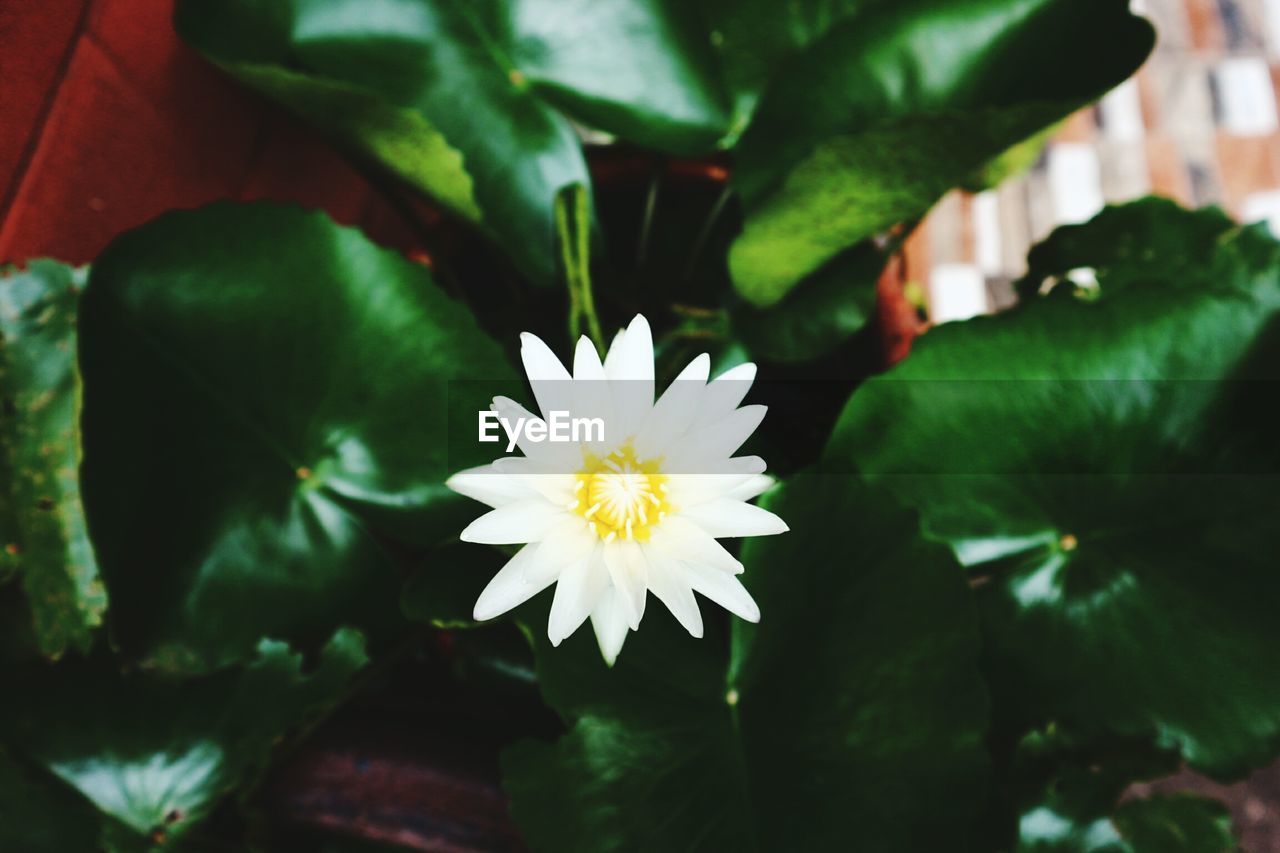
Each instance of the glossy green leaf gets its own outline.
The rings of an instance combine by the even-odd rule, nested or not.
[[[55,667],[39,666],[5,674],[14,692],[0,708],[5,737],[12,748],[37,761],[86,797],[111,822],[119,822],[121,841],[164,838],[167,845],[192,831],[226,792],[251,784],[262,770],[273,746],[288,732],[341,697],[354,673],[366,664],[363,639],[357,631],[340,630],[320,654],[315,666],[304,673],[301,656],[279,642],[263,641],[250,664],[186,682],[173,682],[135,673],[121,676],[108,661],[68,662]],[[33,819],[26,822],[32,831],[51,830]]]
[[[779,301],[795,283],[847,247],[894,224],[923,214],[945,191],[962,182],[1002,152],[1091,101],[1133,73],[1152,48],[1153,34],[1149,24],[1129,13],[1127,0],[912,0],[900,3],[877,3],[833,27],[788,63],[770,83],[738,147],[735,180],[746,207],[747,223],[729,258],[735,283],[745,298],[761,306]],[[1090,45],[1088,62],[1071,61],[1083,43]]]
[[[96,263],[81,305],[81,360],[84,383],[85,508],[113,605],[112,634],[127,654],[159,657],[175,665],[228,663],[251,653],[261,635],[315,641],[342,624],[381,625],[397,610],[395,576],[374,535],[381,531],[431,542],[455,533],[462,502],[442,485],[449,473],[482,460],[462,456],[448,442],[449,433],[474,429],[477,389],[452,380],[512,377],[498,346],[481,333],[468,312],[437,289],[426,270],[313,213],[279,205],[220,205],[166,216],[117,240]]]
[[[486,0],[478,5],[497,40],[509,56],[512,68],[526,81],[531,91],[581,122],[645,146],[687,154],[707,153],[725,132],[730,117],[712,44],[694,4],[677,0]]]
[[[1000,316],[940,326],[918,341],[909,360],[853,393],[826,453],[831,465],[853,464],[921,510],[929,533],[951,544],[981,587],[994,693],[1015,718],[1070,720],[1079,729],[1157,736],[1161,744],[1178,748],[1193,765],[1216,774],[1234,774],[1274,756],[1280,737],[1280,626],[1273,613],[1279,604],[1280,512],[1280,412],[1273,393],[1280,375],[1280,246],[1259,228],[1223,230],[1220,212],[1173,213],[1166,202],[1148,201],[1105,213],[1092,225],[1059,233],[1032,262],[1044,287],[1085,265],[1098,282],[1082,299],[1075,288],[1059,287]],[[1201,234],[1196,255],[1146,264],[1149,237],[1161,245],[1172,234]],[[1146,219],[1146,226],[1117,232],[1112,224]],[[1067,269],[1048,261],[1059,251]]]
[[[0,576],[8,570],[19,570],[41,652],[56,657],[69,648],[87,650],[106,607],[106,598],[86,531],[79,487],[80,437],[79,430],[80,382],[76,366],[76,305],[86,272],[49,261],[34,261],[26,271],[14,271],[0,278],[0,398],[4,398],[0,421]]]
[[[943,549],[920,540],[914,517],[853,477],[808,475],[795,479],[769,500],[769,507],[791,523],[791,533],[746,544],[744,581],[762,608],[759,627],[735,622],[731,639],[709,621],[707,638],[692,639],[654,602],[611,670],[603,664],[592,638],[582,631],[554,650],[535,624],[539,679],[545,698],[574,725],[558,744],[522,744],[504,755],[504,769],[514,815],[534,850],[826,850],[847,848],[852,826],[866,849],[908,850],[946,849],[968,826],[984,795],[986,697],[977,669],[978,638],[969,595],[959,570]]]
[[[302,115],[348,147],[412,183],[495,237],[531,278],[544,282],[554,279],[553,200],[563,186],[589,183],[578,138],[560,108],[584,122],[648,145],[680,151],[709,149],[729,121],[709,43],[688,6],[671,0],[573,0],[486,0],[474,2],[395,0],[371,5],[361,0],[292,0],[282,3],[259,0],[184,0],[178,8],[177,26],[185,38],[226,70]]]
[[[718,53],[725,81],[734,98],[734,128],[739,132],[749,120],[762,90],[787,60],[841,22],[877,3],[892,0],[793,0],[781,4],[771,0],[697,0],[710,29],[710,38]]]
[[[779,362],[807,361],[827,354],[861,330],[874,316],[877,297],[877,281],[886,260],[884,255],[868,243],[848,250],[805,279],[779,303],[763,309],[748,305],[737,305],[733,315],[733,328],[756,358]]]
[[[965,192],[978,193],[994,187],[1008,179],[1024,173],[1031,169],[1044,152],[1050,141],[1065,124],[1065,120],[1048,126],[1022,141],[1014,144],[978,168],[958,184]]]

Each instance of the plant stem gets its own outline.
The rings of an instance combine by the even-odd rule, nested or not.
[[[662,167],[660,163],[655,163],[651,174],[649,186],[646,196],[637,248],[636,262],[638,266],[643,264],[647,257],[648,247],[658,195]]]
[[[554,214],[557,237],[569,298],[568,331],[571,344],[576,343],[581,333],[581,303],[576,278],[576,267],[573,257],[573,244],[569,222],[567,206],[564,202],[564,195],[560,194],[555,201]]]
[[[604,341],[600,323],[595,309],[593,291],[590,275],[590,257],[591,213],[587,190],[583,187],[578,187],[575,196],[576,223],[578,242],[579,283],[582,306],[591,336],[601,354],[604,354]]]
[[[727,205],[733,194],[732,186],[726,186],[717,198],[708,217],[701,228],[695,240],[683,273],[683,277],[686,281],[691,278],[698,260],[713,229]]]
[[[590,275],[590,250],[591,222],[590,207],[586,188],[578,184],[569,187],[557,197],[555,205],[555,223],[569,296],[568,328],[571,339],[575,342],[581,334],[582,321],[585,317],[589,335],[599,351],[604,352],[603,334],[595,307]]]

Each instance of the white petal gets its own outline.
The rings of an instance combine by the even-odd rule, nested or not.
[[[453,475],[444,484],[457,493],[481,502],[495,508],[523,498],[535,497],[528,484],[502,473],[499,469],[490,464],[463,470]]]
[[[768,407],[756,404],[733,410],[728,414],[707,425],[694,430],[681,439],[678,445],[666,455],[667,462],[664,468],[672,473],[708,473],[713,460],[730,458],[754,432],[762,421]]]
[[[758,622],[760,617],[759,608],[738,577],[703,566],[685,565],[686,575],[694,590],[701,594],[730,612],[749,622]]]
[[[553,410],[569,410],[571,387],[571,376],[560,361],[541,339],[530,333],[521,333],[521,358],[536,400],[544,418]]]
[[[583,335],[578,342],[575,352],[571,418],[601,418],[604,423],[604,442],[591,442],[591,451],[599,454],[605,444],[616,446],[622,439],[620,426],[614,412],[611,388],[598,354],[590,339]]]
[[[564,473],[579,463],[581,458],[579,450],[573,444],[547,441],[536,442],[530,441],[525,430],[521,429],[517,437],[517,446],[526,458],[537,464],[540,470],[559,473]],[[515,427],[518,420],[523,419],[527,422],[535,416],[517,402],[506,397],[499,396],[494,398],[491,409]],[[506,471],[510,470],[511,460],[517,457],[507,457],[494,462]],[[563,390],[570,391],[572,383],[566,379]],[[502,447],[505,452],[507,439],[504,429]]]
[[[652,540],[642,545],[648,566],[647,582],[650,589],[692,636],[700,638],[703,634],[703,621],[695,598],[681,566],[669,557]]]
[[[524,567],[534,550],[534,546],[525,546],[513,556],[493,578],[479,596],[475,605],[473,615],[477,621],[485,621],[497,617],[530,599],[548,586],[550,582],[539,584],[530,583],[525,577]]]
[[[680,516],[669,516],[653,531],[652,538],[667,556],[683,563],[701,565],[730,574],[741,574],[744,566],[717,541],[698,525]]]
[[[527,579],[532,583],[545,583],[555,579],[566,569],[586,557],[594,548],[599,539],[589,527],[586,521],[576,514],[566,513],[566,518],[549,531],[537,545],[534,553],[525,568]]]
[[[594,343],[584,334],[579,338],[575,350],[572,380],[602,380],[607,378],[597,350]]]
[[[490,410],[496,413],[499,417],[514,425],[518,421],[522,419],[527,422],[535,416],[519,403],[509,397],[497,396],[491,401]],[[523,430],[517,438],[517,446],[527,457],[536,452],[539,448],[532,446],[525,440]],[[500,441],[503,452],[505,453],[509,438],[504,427]]]
[[[540,541],[550,530],[568,514],[563,508],[551,504],[540,497],[516,501],[492,510],[473,521],[459,534],[462,541],[486,544],[522,544]]]
[[[675,474],[671,475],[672,481],[686,476],[697,477],[740,477],[764,473],[767,467],[763,459],[758,456],[744,456],[726,459],[710,460],[704,465],[699,466],[703,469],[698,475],[685,475]]]
[[[747,478],[738,486],[722,496],[728,499],[742,501],[750,501],[772,488],[775,482],[773,477],[763,474],[754,474]]]
[[[635,448],[640,458],[651,458],[664,455],[689,429],[696,417],[710,367],[710,357],[704,353],[695,358],[677,377],[665,391],[654,406],[637,435]]]
[[[747,484],[752,483],[761,475],[750,473],[740,474],[674,474],[669,476],[665,482],[668,497],[674,507],[681,510],[712,500],[734,496]]]
[[[710,356],[706,353],[701,353],[686,366],[676,378],[676,381],[700,381],[705,385],[710,373]]]
[[[608,574],[597,547],[588,555],[564,571],[558,579],[548,623],[548,636],[553,645],[557,646],[580,626],[598,605],[602,595],[608,587]]]
[[[636,315],[625,334],[620,333],[605,360],[605,370],[610,382],[620,440],[634,436],[643,425],[654,405],[654,362],[652,336],[648,323],[642,315]]]
[[[623,613],[623,606],[620,601],[620,596],[615,589],[609,589],[601,596],[601,600],[590,616],[599,647],[606,662],[610,667],[614,664],[628,633],[628,625]]]
[[[740,404],[752,385],[757,373],[756,364],[744,363],[724,372],[709,383],[704,394],[695,426],[700,427],[713,422],[733,411]]]
[[[641,315],[637,315],[632,321],[626,331],[618,334],[606,359],[605,368],[608,378],[612,380],[652,380],[654,376],[654,357],[651,331],[646,319]]]
[[[623,609],[623,614],[631,629],[638,629],[644,611],[647,589],[647,565],[639,545],[634,542],[613,541],[604,545],[603,556],[613,586]]]
[[[777,515],[760,507],[740,501],[719,499],[694,506],[680,512],[683,517],[699,525],[706,532],[715,538],[773,535],[786,532],[789,528]]]
[[[732,457],[723,463],[718,463],[712,468],[716,473],[737,474],[763,474],[767,467],[765,461],[759,456]]]
[[[611,365],[615,364],[621,351],[621,347],[625,338],[625,330],[619,330],[615,335],[607,351],[604,359],[604,363],[606,374],[612,378],[611,369]]]
[[[527,479],[529,486],[539,493],[543,494],[554,503],[569,503],[572,499],[565,495],[562,488],[567,484],[571,495],[576,482],[575,475],[565,473],[567,464],[571,459],[570,468],[574,470],[581,466],[582,456],[576,446],[566,446],[566,452],[548,456],[541,455],[533,457],[509,456],[497,459],[492,463],[499,472],[517,479]]]
[[[574,490],[577,480],[575,475],[563,473],[567,462],[573,456],[567,455],[562,458],[528,457],[513,456],[500,458],[491,463],[495,471],[524,487],[526,496],[540,495],[550,503],[567,507],[576,497]]]

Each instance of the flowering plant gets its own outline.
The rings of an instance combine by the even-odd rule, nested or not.
[[[650,590],[693,637],[703,636],[703,623],[693,594],[695,590],[751,623],[759,620],[759,609],[736,576],[744,571],[741,563],[716,542],[716,538],[784,533],[786,526],[775,514],[745,503],[771,486],[759,457],[731,457],[764,417],[764,406],[738,407],[757,371],[752,363],[737,366],[708,383],[710,359],[704,354],[689,364],[656,402],[653,398],[653,345],[648,321],[638,316],[614,340],[603,362],[588,337],[579,340],[571,376],[539,337],[525,334],[521,354],[542,412],[549,419],[560,405],[601,414],[603,429],[594,441],[574,442],[569,448],[525,443],[526,456],[460,472],[446,482],[454,490],[494,507],[460,533],[465,542],[524,545],[480,594],[473,613],[479,621],[499,616],[556,583],[547,636],[557,646],[590,616],[603,656],[612,665],[629,630],[638,630]],[[528,413],[508,398],[496,398],[494,411]]]

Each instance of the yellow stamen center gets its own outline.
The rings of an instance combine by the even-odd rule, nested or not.
[[[660,473],[660,460],[640,460],[630,444],[626,444],[604,457],[588,454],[583,468],[576,476],[574,503],[569,507],[588,521],[597,535],[606,542],[618,539],[629,541],[648,541],[653,528],[672,510],[668,498],[667,477]]]

